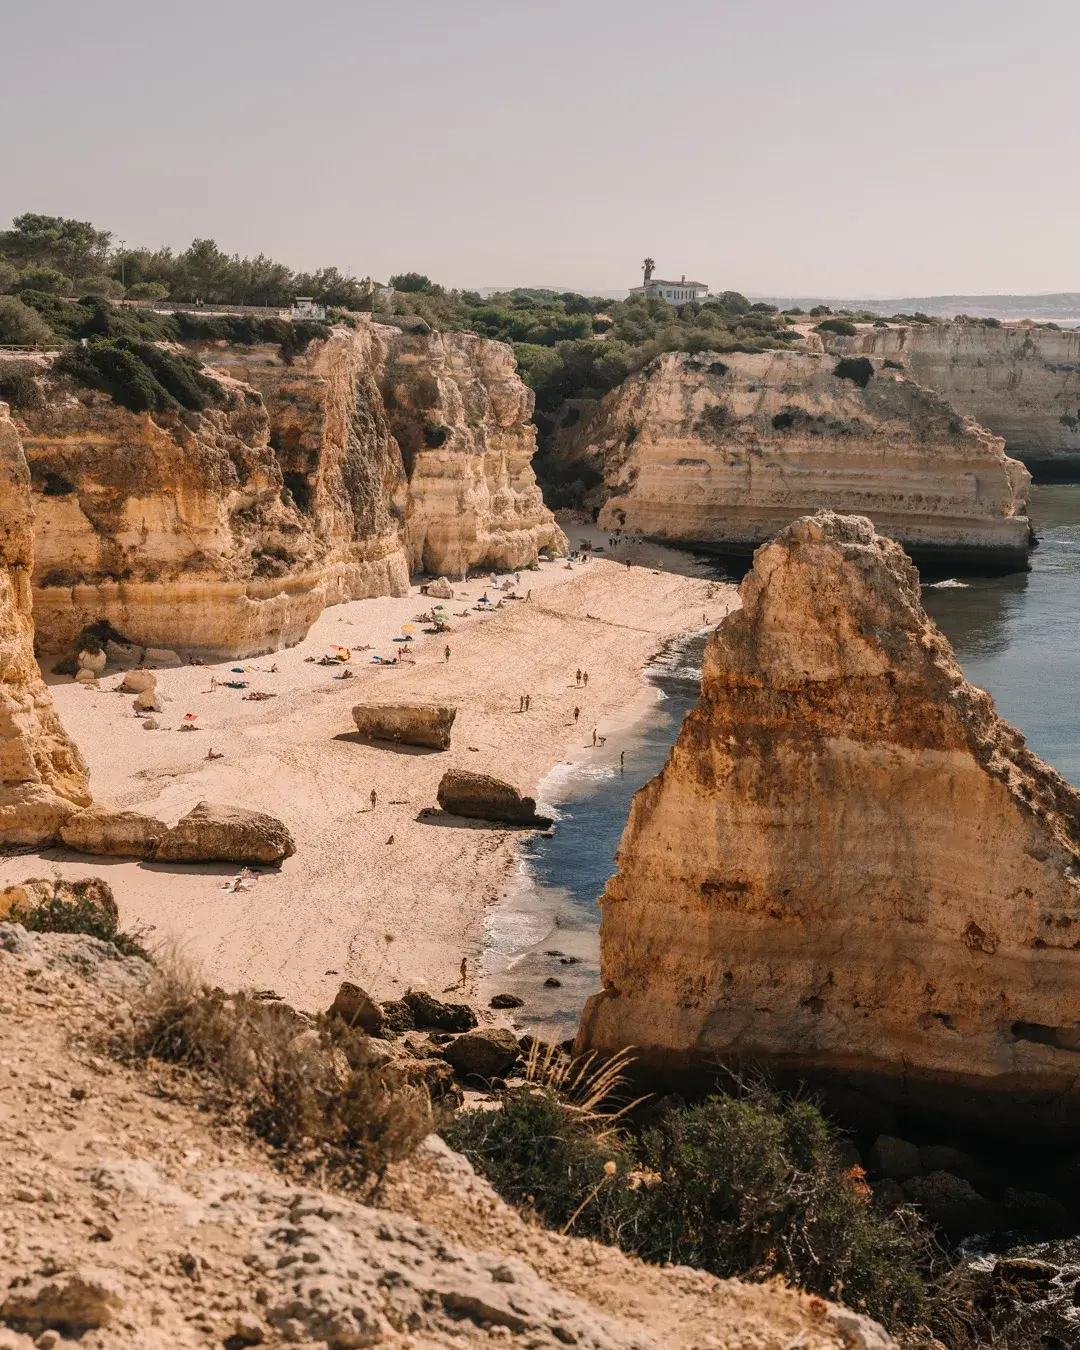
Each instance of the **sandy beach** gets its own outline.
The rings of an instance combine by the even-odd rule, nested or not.
[[[237,868],[90,858],[59,849],[0,859],[3,884],[35,875],[103,876],[113,887],[124,926],[153,926],[152,941],[172,944],[220,986],[271,989],[303,1009],[325,1007],[342,979],[352,979],[382,997],[395,997],[411,986],[476,995],[485,906],[498,897],[514,867],[517,831],[433,813],[439,779],[451,765],[496,774],[530,793],[557,762],[590,753],[593,727],[602,735],[649,697],[640,671],[666,638],[718,622],[736,600],[730,585],[598,560],[567,570],[561,559],[521,576],[532,597],[486,615],[471,608],[488,584],[476,578],[456,590],[451,635],[425,635],[418,624],[411,644],[392,641],[430,602],[414,588],[409,597],[369,599],[327,609],[300,645],[259,659],[158,672],[161,730],[144,731],[127,696],[114,692],[122,675],[106,675],[97,691],[49,676],[57,709],[89,763],[95,802],[150,812],[171,823],[203,799],[275,813],[292,828],[298,851],[279,871],[267,870],[245,891],[222,890]],[[440,753],[357,740],[351,714],[354,703],[400,697],[442,700],[459,706],[451,750]],[[341,670],[309,662],[335,643],[353,648],[353,679],[333,679]],[[372,655],[390,657],[405,647],[416,663],[379,667]],[[187,713],[197,714],[198,732],[179,733]],[[574,685],[578,666],[590,673],[587,689]],[[265,701],[246,701],[252,690],[276,695]],[[462,958],[469,960],[466,984],[458,983]],[[522,694],[531,695],[530,712],[518,712]],[[221,687],[222,680],[244,681],[244,690]]]

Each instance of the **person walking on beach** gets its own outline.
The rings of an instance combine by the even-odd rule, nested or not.
[[[581,682],[582,674],[580,667],[576,672],[575,681],[576,679],[576,685],[580,686]]]
[[[575,725],[578,721],[580,713],[580,709],[578,706],[574,706],[573,715]]]
[[[371,810],[376,809],[377,803],[377,791],[373,788],[370,793]]]
[[[448,643],[444,650],[444,661],[449,662],[451,654],[451,649]]]
[[[582,683],[583,687],[587,687],[589,680],[589,676],[587,671],[582,672]]]
[[[531,704],[531,695],[527,694],[526,693],[524,703],[524,708],[527,713],[530,710]]]
[[[620,751],[620,773],[624,773],[625,769],[624,763],[625,755],[625,751]]]
[[[594,726],[592,733],[592,744],[594,748],[597,743],[597,731]]]

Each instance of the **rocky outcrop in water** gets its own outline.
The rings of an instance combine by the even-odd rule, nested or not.
[[[940,393],[961,413],[971,415],[1006,441],[1008,452],[1024,462],[1039,478],[1080,475],[1080,330],[1035,328],[1026,324],[989,327],[974,322],[861,328],[857,336],[830,343],[841,354],[864,354],[902,363],[916,381]]]
[[[946,401],[875,358],[840,360],[824,352],[773,352],[746,354],[665,354],[612,390],[560,445],[568,461],[590,457],[603,474],[603,485],[590,500],[602,505],[600,525],[662,540],[746,553],[805,512],[828,507],[867,514],[879,529],[918,555],[965,556],[1023,566],[1029,544],[1026,469],[1005,456],[1003,441],[958,414]]]
[[[602,898],[601,969],[603,988],[583,1014],[578,1048],[606,1052],[637,1045],[646,1063],[669,1072],[747,1059],[983,1128],[1069,1138],[1080,1118],[1080,794],[1026,748],[1022,736],[997,716],[990,696],[966,682],[949,645],[921,608],[917,572],[898,546],[876,534],[869,520],[825,513],[795,522],[759,552],[741,590],[743,608],[723,621],[706,648],[702,692],[661,773],[636,794],[618,853],[618,870]]]
[[[37,846],[54,842],[62,823],[77,810],[90,804],[86,767],[79,751],[68,737],[54,708],[34,657],[34,632],[30,580],[34,564],[34,521],[27,464],[6,404],[0,404],[0,844]]]
[[[359,322],[355,328],[338,327],[297,354],[271,344],[187,343],[224,391],[218,404],[200,412],[135,413],[53,371],[45,357],[4,359],[2,369],[33,378],[35,393],[17,412],[17,426],[32,473],[38,540],[33,596],[41,650],[65,652],[83,629],[102,620],[135,645],[236,656],[256,654],[298,641],[326,605],[373,595],[406,593],[411,566],[458,573],[466,566],[519,567],[535,561],[540,548],[560,549],[565,541],[541,497],[532,474],[531,395],[516,373],[511,348],[466,334],[409,336],[390,326]]]

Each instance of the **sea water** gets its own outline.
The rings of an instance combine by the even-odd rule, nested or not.
[[[521,848],[517,875],[504,898],[488,912],[485,991],[515,993],[525,1001],[519,1020],[555,1040],[573,1036],[584,1000],[599,988],[599,897],[614,869],[614,857],[634,792],[662,768],[686,713],[696,704],[699,690],[704,634],[672,642],[646,673],[657,699],[647,716],[581,761],[559,766],[542,782],[538,795],[558,821],[552,837],[530,837]],[[1080,483],[1033,487],[1030,511],[1040,543],[1031,555],[1031,571],[993,578],[964,572],[925,581],[924,606],[954,646],[968,679],[992,693],[1000,714],[1024,732],[1032,749],[1074,783],[1080,786]],[[719,565],[666,548],[642,559],[694,575],[731,576]],[[619,770],[620,750],[625,753],[625,770]]]

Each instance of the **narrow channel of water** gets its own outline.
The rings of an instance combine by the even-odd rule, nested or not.
[[[648,715],[581,762],[558,766],[541,785],[540,796],[559,820],[552,838],[531,838],[522,847],[518,874],[506,897],[489,912],[485,964],[488,993],[511,992],[525,1000],[519,1020],[554,1040],[573,1036],[584,1000],[599,988],[599,896],[614,868],[614,857],[634,792],[662,768],[685,715],[697,702],[704,634],[672,644],[647,674],[658,698]],[[1035,486],[1030,510],[1040,541],[1029,572],[1000,577],[959,574],[925,586],[923,604],[953,644],[969,680],[991,691],[1001,714],[1023,731],[1033,749],[1075,784],[1080,780],[1080,483]],[[693,575],[727,575],[720,564],[674,550],[641,545],[642,558]],[[569,528],[570,535],[604,543],[595,530]],[[625,771],[619,772],[619,752],[625,752]]]

